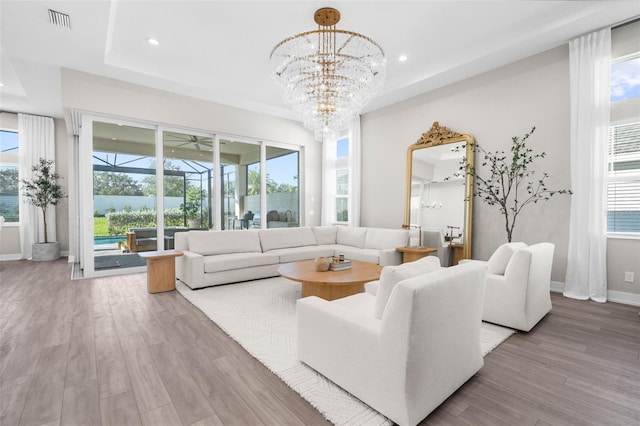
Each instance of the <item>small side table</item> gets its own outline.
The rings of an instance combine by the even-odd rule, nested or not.
[[[164,251],[151,251],[137,253],[147,261],[147,285],[149,293],[155,293],[175,290],[175,258],[183,255],[182,251],[172,250]]]
[[[413,246],[408,246],[404,247],[397,247],[396,251],[403,253],[403,263],[411,262],[422,258],[432,253],[437,252],[436,248],[423,247]]]
[[[451,264],[448,266],[453,266],[458,265],[459,261],[463,259],[463,253],[464,245],[459,243],[450,243],[451,256],[450,254]]]

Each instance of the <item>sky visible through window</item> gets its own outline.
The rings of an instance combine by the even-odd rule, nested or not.
[[[611,102],[615,102],[636,97],[640,97],[640,57],[635,58],[624,61],[613,63],[611,69],[611,87],[610,98]]]
[[[337,158],[344,158],[348,157],[349,153],[348,151],[349,145],[349,141],[348,137],[344,137],[346,138],[342,138],[337,141]]]
[[[0,152],[8,152],[17,153],[18,145],[18,135],[16,132],[6,131],[0,131]]]

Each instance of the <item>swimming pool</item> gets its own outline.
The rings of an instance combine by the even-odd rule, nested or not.
[[[108,236],[104,237],[94,237],[94,245],[110,244],[114,244],[118,242],[122,242],[126,241],[126,237],[122,236]]]

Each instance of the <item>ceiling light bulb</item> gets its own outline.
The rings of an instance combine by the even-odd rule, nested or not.
[[[149,44],[156,46],[159,45],[159,41],[157,39],[153,38],[148,38],[147,40]]]
[[[400,62],[404,62],[408,59],[407,55],[403,54],[401,55],[400,55],[398,59]]]

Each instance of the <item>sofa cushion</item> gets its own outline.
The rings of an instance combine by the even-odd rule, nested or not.
[[[155,245],[157,242],[157,238],[153,237],[154,238],[136,238],[136,245],[151,245],[149,244]]]
[[[364,248],[365,244],[367,228],[354,227],[338,226],[337,229],[336,243],[338,244],[360,248]]]
[[[528,246],[522,242],[515,242],[513,243],[505,243],[498,247],[488,261],[487,266],[487,274],[504,275],[508,263],[514,253],[518,250]]]
[[[410,262],[395,266],[385,266],[382,271],[376,295],[376,299],[374,307],[374,317],[381,320],[385,309],[394,288],[398,282],[420,275],[438,270],[440,269],[440,263],[438,258],[434,256],[427,256],[414,262]]]
[[[130,232],[134,232],[136,235],[136,239],[149,238],[155,238],[157,234],[157,229],[155,228],[130,228]]]
[[[336,244],[337,226],[317,226],[315,227],[311,227],[312,231],[314,234],[318,245]]]
[[[380,263],[380,251],[373,249],[362,249],[344,245],[334,245],[334,256],[344,255],[346,259],[378,264]]]
[[[365,248],[376,249],[385,249],[405,246],[408,245],[409,231],[401,229],[384,229],[368,228],[366,232]]]
[[[260,242],[262,247],[262,251],[265,252],[276,249],[316,245],[316,239],[312,231],[309,227],[301,227],[299,228],[289,228],[263,229],[259,231]]]
[[[230,254],[225,254],[206,256],[204,259],[204,273],[210,273],[254,267],[266,265],[277,264],[279,259],[277,255],[273,255],[261,253],[228,253]]]
[[[209,255],[235,253],[261,252],[260,240],[257,231],[251,230],[227,230],[223,231],[192,231],[188,232],[188,243],[189,251],[205,256]]]
[[[279,257],[279,263],[286,263],[304,260],[311,260],[320,257],[327,257],[335,255],[332,247],[326,246],[314,246],[308,246],[271,250],[266,253],[280,256]]]

